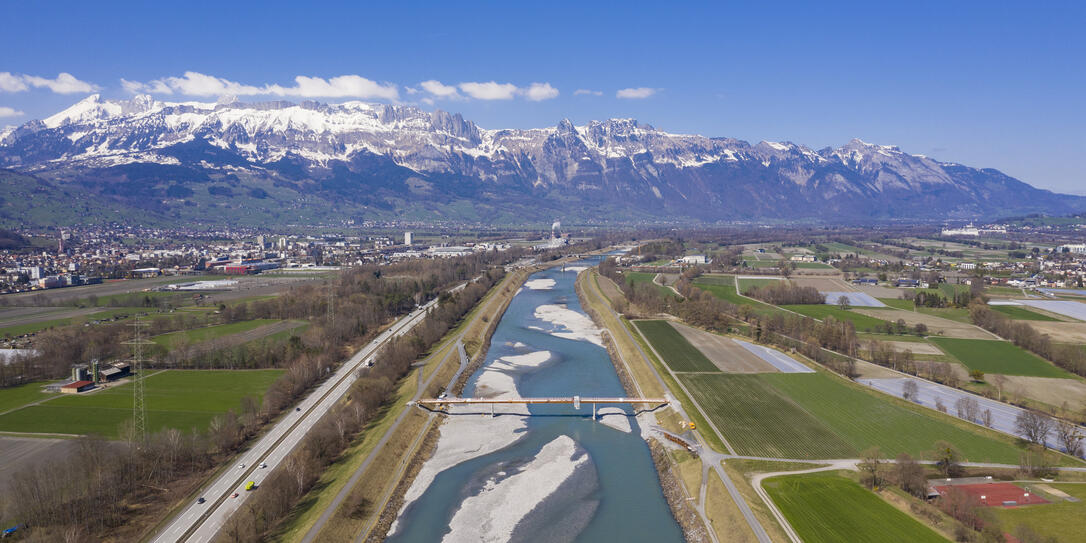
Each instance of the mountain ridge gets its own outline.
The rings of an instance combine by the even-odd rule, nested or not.
[[[55,115],[0,133],[0,167],[38,176],[60,186],[74,184],[111,199],[153,199],[156,208],[201,207],[210,215],[236,193],[253,195],[256,214],[275,221],[276,207],[316,206],[357,219],[435,216],[444,220],[537,220],[554,215],[617,222],[657,218],[708,222],[757,219],[866,220],[986,218],[1020,212],[1070,213],[1086,209],[1086,198],[1056,194],[1031,186],[993,169],[979,169],[902,152],[897,146],[871,144],[855,139],[840,147],[817,150],[789,142],[750,143],[733,138],[669,133],[631,119],[610,119],[577,126],[565,118],[553,127],[529,129],[484,129],[459,114],[402,105],[349,102],[334,105],[316,102],[162,102],[147,96],[112,101],[93,94]],[[329,215],[312,210],[298,217]]]

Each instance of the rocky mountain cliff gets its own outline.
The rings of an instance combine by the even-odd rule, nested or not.
[[[142,95],[126,101],[105,100],[94,94],[58,114],[0,133],[0,167],[41,178],[56,186],[74,186],[105,199],[168,218],[217,222],[244,219],[287,224],[313,220],[403,218],[512,223],[554,217],[600,221],[667,220],[719,221],[757,219],[866,220],[976,218],[1031,212],[1064,213],[1086,210],[1086,198],[1060,195],[1031,187],[996,170],[971,168],[856,140],[836,149],[813,150],[793,143],[763,142],[753,145],[740,140],[668,133],[630,119],[614,119],[577,126],[565,119],[552,128],[484,130],[459,115],[407,106],[351,102],[340,104],[273,102],[167,103]]]

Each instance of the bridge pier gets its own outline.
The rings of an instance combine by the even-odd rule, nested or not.
[[[596,410],[597,405],[596,403],[592,403],[592,419],[595,420],[597,419],[597,408]]]

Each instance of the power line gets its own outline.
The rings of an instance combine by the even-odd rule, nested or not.
[[[135,374],[133,382],[133,415],[132,442],[141,445],[146,442],[147,425],[146,416],[145,393],[143,362],[144,362],[143,347],[154,343],[143,337],[144,329],[150,324],[137,317],[135,322],[128,324],[134,328],[134,335],[132,339],[122,343],[131,346],[132,352],[131,366]]]

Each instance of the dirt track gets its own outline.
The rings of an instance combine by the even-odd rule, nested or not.
[[[728,373],[769,373],[778,371],[775,367],[758,357],[729,338],[695,329],[673,321],[672,326],[722,371]]]

